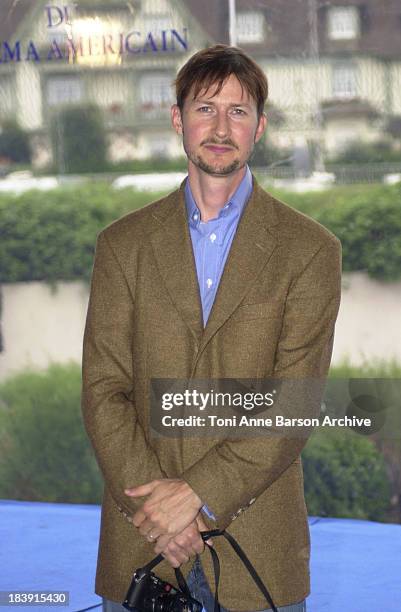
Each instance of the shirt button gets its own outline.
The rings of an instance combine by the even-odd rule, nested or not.
[[[206,282],[208,288],[210,288],[211,287],[213,283],[212,279],[208,278]]]
[[[198,215],[196,212],[193,216],[193,219],[196,220],[198,219]]]
[[[210,235],[210,239],[212,243],[216,240],[216,236],[217,237],[215,233],[213,233]]]

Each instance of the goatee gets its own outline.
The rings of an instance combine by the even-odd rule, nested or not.
[[[229,164],[225,166],[214,166],[207,163],[203,160],[201,156],[197,156],[196,158],[190,158],[193,163],[203,171],[208,174],[218,176],[226,176],[230,174],[234,171],[240,169],[241,165],[239,160],[234,160]]]

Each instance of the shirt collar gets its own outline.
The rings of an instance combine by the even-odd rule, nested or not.
[[[253,185],[252,174],[247,164],[245,174],[241,182],[233,195],[230,199],[221,209],[217,218],[237,214],[235,215],[241,216],[252,191]],[[194,199],[190,186],[188,176],[185,183],[185,199],[188,221],[192,227],[198,227],[201,220],[200,211]]]

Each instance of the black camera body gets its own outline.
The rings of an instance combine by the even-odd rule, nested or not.
[[[158,578],[151,570],[165,558],[160,554],[143,567],[136,570],[122,606],[130,612],[202,612],[203,605],[193,598],[184,577],[179,568],[175,568],[175,573],[180,590],[176,589],[173,585]],[[237,554],[268,603],[273,612],[279,612],[269,592],[250,561],[234,537],[224,530],[215,530],[199,532],[204,542],[213,536],[224,536]],[[220,571],[220,565],[217,553],[213,548],[208,546],[213,562],[215,577],[215,583],[214,612],[220,612],[221,608],[218,599],[218,590]]]
[[[187,596],[178,590],[171,584],[160,579],[152,572],[143,568],[137,570],[134,574],[132,581],[122,605],[130,612],[201,612],[203,606],[196,600]]]

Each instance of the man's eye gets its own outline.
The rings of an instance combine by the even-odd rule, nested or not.
[[[211,108],[207,106],[203,106],[198,108],[198,111],[205,112],[207,112],[212,109]]]
[[[240,115],[244,115],[246,114],[245,111],[239,108],[234,108],[233,110],[234,114]]]

